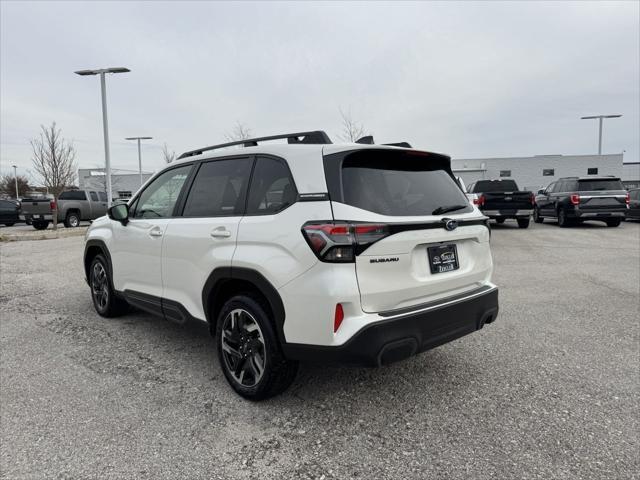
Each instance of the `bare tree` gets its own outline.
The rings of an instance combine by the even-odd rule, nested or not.
[[[247,139],[251,138],[251,129],[245,124],[237,121],[231,132],[226,134],[226,139],[230,142]]]
[[[13,197],[16,195],[16,176],[10,175],[5,175],[0,178],[0,193],[8,196]],[[29,185],[29,181],[27,177],[22,175],[17,175],[18,191],[18,197],[25,197],[31,189]]]
[[[166,143],[165,143],[162,149],[163,158],[165,162],[165,163],[169,164],[173,162],[176,158],[176,152],[172,150],[169,150],[169,149]]]
[[[75,181],[77,168],[75,161],[75,150],[72,143],[63,138],[59,129],[54,121],[48,128],[42,125],[39,137],[31,140],[32,152],[32,161],[34,170],[56,200],[65,187],[72,185]],[[57,228],[57,212],[53,212],[54,229]]]
[[[61,135],[61,130],[57,127],[54,121],[49,127],[41,126],[40,136],[31,140],[32,152],[32,161],[35,172],[40,176],[43,183],[54,196],[56,199],[65,187],[72,185],[75,181],[76,177],[75,150],[72,143],[65,140]]]
[[[338,136],[338,138],[344,142],[354,143],[355,142],[366,135],[364,126],[353,119],[350,110],[346,112],[339,108],[342,121],[342,129]]]

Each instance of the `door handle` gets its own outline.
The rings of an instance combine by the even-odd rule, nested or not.
[[[219,227],[211,231],[210,235],[215,238],[228,238],[231,236],[231,232],[227,230],[223,227]]]
[[[147,233],[152,237],[161,237],[163,234],[162,229],[161,231],[160,227],[154,227]]]

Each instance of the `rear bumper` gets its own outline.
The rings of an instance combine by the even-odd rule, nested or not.
[[[41,220],[46,221],[52,221],[53,217],[51,214],[45,214],[41,215],[37,214],[36,215],[28,214],[21,214],[20,216],[20,220],[27,222],[37,221]]]
[[[324,363],[375,367],[401,360],[449,342],[471,333],[494,321],[498,313],[498,288],[493,286],[480,289],[465,296],[441,301],[437,304],[424,306],[415,311],[387,317],[363,328],[346,343],[340,346],[320,346],[301,344],[284,344],[283,349],[288,359]]]
[[[607,218],[619,218],[623,219],[626,215],[626,210],[584,210],[576,209],[573,213],[576,218],[588,219]]]
[[[482,210],[482,213],[486,216],[493,219],[498,218],[507,218],[505,219],[514,218],[528,218],[533,213],[533,209],[519,209],[515,210]]]

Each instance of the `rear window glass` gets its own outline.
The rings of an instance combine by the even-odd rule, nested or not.
[[[468,212],[472,210],[464,193],[447,170],[449,163],[448,159],[440,155],[427,155],[379,150],[365,150],[352,153],[345,156],[339,172],[340,182],[331,181],[336,177],[327,171],[331,199],[365,210],[391,216],[418,216],[431,215],[434,210],[440,207],[461,206],[454,213]],[[331,161],[325,162],[326,168],[330,168]]]
[[[65,191],[67,192],[62,192],[59,196],[59,200],[86,200],[86,196],[84,191]]]
[[[616,179],[604,179],[600,180],[581,180],[578,182],[580,191],[593,191],[616,190],[622,190],[624,189],[620,180]]]
[[[515,181],[511,180],[480,180],[475,184],[474,192],[486,193],[497,192],[514,191],[518,191],[518,187]]]

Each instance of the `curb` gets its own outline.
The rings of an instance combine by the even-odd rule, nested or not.
[[[56,239],[80,236],[84,236],[88,227],[79,227],[72,229],[62,229],[55,231],[54,230],[29,232],[11,233],[8,234],[0,233],[0,242],[28,241]]]

